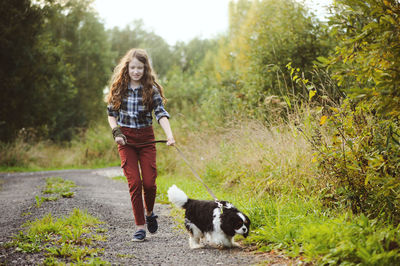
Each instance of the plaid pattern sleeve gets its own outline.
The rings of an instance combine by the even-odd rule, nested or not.
[[[154,113],[157,121],[163,117],[167,117],[169,120],[170,116],[169,113],[165,110],[161,96],[157,88],[154,88],[155,92],[153,96],[154,109]]]
[[[108,105],[107,108],[107,112],[108,116],[112,116],[116,118],[120,117],[119,116],[119,110],[114,110],[112,106],[110,105]]]

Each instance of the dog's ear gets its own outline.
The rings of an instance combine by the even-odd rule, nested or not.
[[[247,215],[246,215],[242,213],[244,215],[245,219],[245,224],[248,230],[247,231],[247,232],[243,235],[246,239],[250,231],[250,226],[251,222]]]
[[[242,222],[235,212],[234,213],[231,209],[227,209],[225,207],[221,216],[221,228],[222,230],[225,234],[233,237],[235,234],[235,226],[237,226],[237,224]]]

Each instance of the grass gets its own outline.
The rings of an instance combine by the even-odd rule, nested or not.
[[[136,256],[132,254],[117,254],[116,256],[120,258],[126,259],[135,258],[136,258]]]
[[[13,143],[0,143],[0,172],[42,171],[47,170],[97,168],[118,165],[119,159],[116,144],[115,146],[108,126],[104,123],[91,128],[77,135],[70,143],[55,143],[45,140],[39,140],[35,142],[27,142],[19,138]]]
[[[67,217],[55,218],[49,213],[42,218],[27,222],[22,226],[23,230],[19,234],[14,236],[14,240],[5,245],[9,247],[15,247],[17,251],[25,253],[44,253],[46,257],[43,265],[62,265],[65,263],[86,263],[100,265],[108,265],[109,263],[98,258],[104,250],[96,247],[97,243],[101,241],[105,241],[104,230],[99,230],[99,226],[103,223],[96,218],[90,215],[85,211],[74,209]]]
[[[74,192],[70,189],[76,187],[75,183],[73,181],[69,180],[65,180],[60,177],[48,177],[50,178],[46,178],[46,185],[42,190],[42,194],[47,195],[52,195],[50,196],[35,196],[36,205],[39,209],[43,202],[50,201],[55,201],[62,197],[65,198],[71,198],[74,196]]]
[[[256,245],[260,252],[283,251],[286,255],[299,258],[305,262],[311,262],[319,264],[376,265],[397,265],[400,261],[400,227],[395,227],[361,215],[357,216],[346,212],[335,212],[326,210],[321,204],[316,197],[299,197],[297,193],[292,194],[288,193],[280,196],[260,195],[239,186],[235,188],[223,189],[218,184],[212,186],[212,190],[216,193],[217,197],[231,202],[242,211],[248,215],[252,221],[251,232],[248,238],[236,237],[248,245]],[[167,203],[167,189],[174,183],[187,193],[189,197],[199,199],[211,199],[211,197],[199,183],[188,177],[180,177],[162,176],[157,179],[158,191],[157,201],[161,203]],[[175,208],[173,214],[183,229],[183,211]]]
[[[46,185],[44,189],[42,191],[43,194],[55,194],[60,197],[63,197],[68,198],[73,197],[74,193],[70,189],[76,187],[76,185],[73,181],[69,180],[65,180],[60,177],[49,177],[51,178],[46,178]]]

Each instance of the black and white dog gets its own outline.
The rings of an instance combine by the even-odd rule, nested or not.
[[[213,246],[220,248],[240,246],[233,241],[234,234],[240,234],[247,238],[250,227],[250,222],[249,218],[230,203],[225,201],[213,201],[189,199],[186,194],[175,185],[173,185],[168,190],[168,197],[170,202],[179,207],[185,209],[185,226],[190,235],[189,244],[192,249],[204,247],[200,242],[201,239],[205,239]]]

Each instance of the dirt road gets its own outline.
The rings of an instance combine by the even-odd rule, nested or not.
[[[140,243],[130,241],[135,230],[134,222],[130,202],[127,184],[112,179],[109,177],[123,175],[119,167],[96,170],[73,170],[7,174],[0,174],[1,187],[0,192],[0,242],[5,243],[11,240],[10,236],[21,230],[20,226],[28,220],[34,220],[42,217],[47,213],[51,212],[53,216],[58,216],[66,215],[76,208],[83,210],[105,222],[108,230],[107,235],[107,241],[103,243],[104,254],[100,257],[114,265],[248,265],[257,264],[260,260],[254,255],[241,249],[221,250],[209,248],[194,250],[189,250],[187,235],[183,230],[177,229],[174,221],[170,216],[170,206],[156,203],[155,211],[159,216],[159,230],[157,234],[153,235],[148,234],[147,241]],[[40,208],[35,207],[35,196],[40,196],[40,187],[44,187],[46,177],[58,177],[74,181],[78,187],[74,189],[76,195],[72,198],[63,198],[53,202],[44,202]],[[13,248],[5,248],[1,244],[0,251],[0,265],[36,265],[41,263],[45,257],[41,254],[28,254],[16,252]]]

